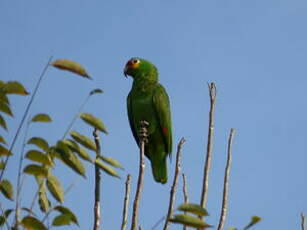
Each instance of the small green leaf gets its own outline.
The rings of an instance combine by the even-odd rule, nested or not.
[[[3,170],[5,167],[5,162],[1,160],[0,163],[0,170]]]
[[[75,131],[71,131],[70,134],[73,139],[80,144],[87,148],[91,150],[96,151],[96,146],[94,142],[89,138],[86,136],[79,133]]]
[[[48,166],[52,166],[53,164],[51,160],[48,155],[36,150],[29,150],[26,155],[25,157],[30,160],[40,163],[41,163]]]
[[[3,156],[8,156],[13,154],[7,149],[7,148],[0,144],[0,157]]]
[[[3,92],[3,87],[2,89],[0,85],[0,103],[4,103],[10,105],[10,103],[9,99],[6,94],[7,93]]]
[[[69,215],[63,214],[61,214],[57,216],[53,219],[52,225],[55,226],[60,226],[69,225],[71,224],[71,220]]]
[[[228,230],[239,230],[237,228],[233,227],[229,227]]]
[[[13,200],[14,198],[13,191],[13,187],[9,181],[5,179],[0,182],[0,190],[3,195],[8,199]]]
[[[51,117],[47,114],[46,114],[40,113],[42,114],[38,114],[32,117],[31,121],[34,122],[50,122],[52,121]]]
[[[13,209],[7,209],[7,211],[6,209],[1,217],[0,215],[0,227],[4,225],[9,216],[13,211]]]
[[[0,143],[7,144],[7,143],[4,138],[0,135]]]
[[[94,89],[90,92],[90,95],[98,94],[103,93],[103,90],[98,88]]]
[[[39,178],[41,177],[36,177],[37,182],[39,187],[39,191],[38,195],[39,195],[38,199],[38,203],[41,211],[45,213],[50,209],[51,204],[49,200],[48,199],[46,191],[46,186],[45,179]]]
[[[13,114],[8,104],[2,103],[0,103],[0,111],[12,117],[13,117]]]
[[[189,212],[199,216],[208,216],[209,214],[206,209],[205,209],[201,206],[197,204],[189,203],[183,203],[185,204],[181,204],[177,209],[184,212]]]
[[[25,167],[23,171],[24,173],[40,177],[47,177],[48,173],[48,170],[42,166],[33,164],[30,164]]]
[[[3,87],[2,90],[7,94],[11,94],[24,95],[24,96],[29,94],[26,90],[22,84],[16,81],[11,81],[7,82]]]
[[[116,171],[112,168],[108,166],[102,162],[97,159],[96,158],[95,163],[101,170],[102,170],[108,174],[115,177],[120,178],[120,177]]]
[[[261,221],[261,217],[257,216],[252,216],[251,219],[250,223],[245,227],[244,226],[244,230],[246,230],[255,225],[256,224]]]
[[[84,67],[82,66],[78,63],[70,60],[64,59],[58,59],[50,64],[53,65],[53,66],[60,69],[69,71],[84,77],[87,78],[91,79],[91,78],[88,74]]]
[[[79,174],[85,177],[85,169],[82,163],[69,148],[63,141],[59,141],[55,149],[56,152],[59,153],[60,159],[68,166],[73,170]]]
[[[170,222],[182,224],[189,227],[205,229],[213,226],[209,225],[200,219],[196,217],[183,214],[177,214],[179,215],[175,215],[174,217],[169,219]]]
[[[75,141],[68,139],[67,139],[63,141],[71,150],[72,151],[78,154],[78,156],[85,160],[90,162],[93,163],[93,161],[90,156],[86,151],[86,150],[79,146]]]
[[[28,140],[27,144],[32,144],[45,151],[48,151],[49,150],[49,146],[48,142],[44,139],[40,137],[32,137],[32,138]]]
[[[50,173],[49,174],[47,178],[47,187],[49,191],[53,196],[55,199],[61,203],[65,202],[64,201],[64,191],[61,184],[60,183],[57,178]]]
[[[3,129],[7,130],[7,125],[5,120],[1,114],[0,115],[0,125]]]
[[[99,155],[98,158],[110,165],[116,168],[124,169],[120,163],[116,160],[110,157],[106,157],[102,155]]]
[[[32,216],[27,216],[22,219],[21,223],[26,230],[47,230],[47,229],[42,222],[39,221],[39,220]]]
[[[67,207],[61,206],[57,206],[53,209],[58,211],[62,214],[64,214],[70,217],[70,221],[71,221],[77,225],[79,225],[78,222],[77,218],[73,212],[69,209]]]
[[[104,124],[103,123],[99,118],[95,117],[91,114],[87,113],[82,113],[80,116],[80,117],[84,122],[97,129],[107,134],[108,133],[106,129]]]

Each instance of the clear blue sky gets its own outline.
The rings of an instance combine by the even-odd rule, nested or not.
[[[229,209],[226,226],[244,227],[252,215],[262,216],[263,220],[255,229],[299,229],[300,212],[307,212],[307,192],[306,175],[307,149],[306,132],[307,124],[306,79],[307,35],[306,29],[307,15],[307,2],[302,0],[217,0],[167,1],[163,0],[147,1],[136,0],[124,1],[84,1],[60,0],[46,1],[30,0],[24,1],[2,0],[0,4],[0,26],[1,30],[0,45],[0,80],[19,80],[31,92],[49,56],[72,59],[84,65],[95,81],[89,81],[69,73],[50,68],[32,108],[31,115],[41,112],[49,113],[55,121],[51,124],[35,125],[30,130],[30,136],[43,136],[52,143],[59,139],[89,91],[98,87],[104,90],[104,94],[91,98],[85,109],[102,119],[108,128],[110,135],[102,137],[104,153],[119,160],[125,166],[125,171],[121,172],[123,179],[119,180],[103,175],[102,206],[103,229],[120,229],[125,175],[131,172],[133,184],[131,198],[134,194],[138,169],[138,150],[129,128],[126,109],[126,97],[130,89],[132,80],[123,76],[124,65],[130,57],[137,56],[145,58],[156,64],[160,73],[160,81],[168,91],[171,101],[174,135],[174,144],[183,136],[187,139],[183,153],[183,170],[187,176],[191,202],[199,202],[207,128],[209,102],[206,82],[216,82],[218,89],[214,151],[211,174],[208,208],[211,215],[207,220],[210,224],[217,226],[221,203],[223,176],[226,157],[227,138],[230,128],[237,129],[233,149],[233,163],[230,180]],[[66,187],[76,180],[75,187],[64,202],[77,214],[82,229],[92,229],[93,183],[93,168],[87,164],[87,180],[77,177],[67,169],[60,167],[55,170],[55,174],[60,176],[62,184]],[[147,160],[145,184],[141,202],[140,223],[145,230],[149,229],[166,213],[171,182],[164,186],[154,183]],[[9,133],[5,135],[8,139],[12,137],[29,98],[16,97],[12,98],[15,120],[9,119]],[[6,175],[12,179],[16,178],[17,156],[10,159],[10,169]],[[74,129],[89,135],[91,131],[81,122],[77,122]],[[26,187],[24,203],[28,204],[33,194],[33,187]],[[181,180],[176,205],[182,203]],[[174,160],[169,167],[169,176],[173,178]],[[20,141],[14,150],[16,155],[20,153],[21,146]],[[172,225],[171,229],[182,229],[177,225]],[[59,229],[78,229],[74,226],[70,228],[63,227]]]

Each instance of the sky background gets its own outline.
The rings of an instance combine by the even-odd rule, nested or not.
[[[233,164],[231,168],[229,202],[226,226],[235,226],[241,229],[248,223],[251,216],[258,215],[263,219],[254,229],[300,229],[300,212],[307,212],[307,185],[306,181],[307,143],[306,61],[307,51],[307,2],[303,0],[208,0],[174,1],[156,0],[105,1],[57,0],[48,1],[29,0],[25,1],[1,0],[0,5],[0,64],[0,80],[20,80],[31,93],[42,70],[51,55],[56,59],[65,58],[80,62],[94,79],[90,81],[73,74],[50,67],[43,81],[29,114],[48,113],[54,121],[49,124],[33,124],[30,129],[29,136],[44,136],[52,145],[61,138],[80,105],[93,88],[102,88],[106,93],[93,96],[85,107],[84,112],[89,112],[102,119],[108,128],[109,135],[101,135],[103,153],[120,161],[125,168],[119,180],[103,174],[101,187],[102,207],[102,229],[120,229],[125,179],[128,172],[132,175],[132,198],[134,197],[138,171],[138,149],[129,127],[126,108],[126,99],[131,87],[132,79],[123,77],[123,68],[129,58],[137,56],[150,60],[159,68],[160,81],[166,88],[171,101],[174,149],[181,137],[185,137],[186,143],[183,148],[182,171],[186,173],[190,201],[197,203],[200,199],[204,155],[207,139],[209,102],[207,82],[215,82],[218,89],[212,167],[210,181],[207,222],[217,227],[221,206],[224,171],[226,161],[227,139],[231,127],[236,129],[233,147]],[[78,176],[69,169],[58,165],[55,171],[65,189],[74,181],[74,188],[67,196],[64,204],[71,208],[78,217],[81,226],[63,227],[58,229],[92,229],[94,181],[93,167],[85,162],[87,170],[87,180]],[[175,161],[169,163],[169,183],[163,186],[153,181],[148,159],[146,161],[146,171],[140,211],[140,223],[145,230],[151,229],[160,218],[166,214]],[[8,140],[12,138],[30,97],[12,96],[12,109],[15,115],[14,119],[8,118],[9,132],[0,131]],[[7,177],[16,182],[18,160],[24,132],[14,149],[15,156],[10,159]],[[25,186],[23,204],[28,206],[34,194],[33,180],[29,176],[26,180],[30,186]],[[91,136],[91,130],[79,120],[72,129]],[[183,202],[182,183],[180,179],[175,207]],[[8,208],[13,207],[13,203],[7,202],[1,196],[1,202]],[[172,225],[170,229],[183,229],[178,225]],[[132,199],[130,205],[130,215],[132,211]]]

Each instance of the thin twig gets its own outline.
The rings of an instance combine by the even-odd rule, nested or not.
[[[9,149],[9,152],[12,152],[14,146],[19,135],[21,129],[28,114],[30,108],[32,104],[39,87],[44,76],[46,72],[53,57],[51,56],[48,60],[48,61],[43,70],[40,76],[33,93],[28,104],[24,113],[21,121],[18,127],[15,135]],[[10,155],[8,155],[5,160],[4,165],[4,167],[1,172],[0,177],[0,182],[4,174]]]
[[[128,214],[128,208],[130,192],[130,183],[131,177],[129,173],[127,176],[127,178],[125,184],[125,194],[124,201],[123,212],[122,221],[121,230],[125,230],[127,224]]]
[[[95,195],[94,214],[94,225],[93,230],[99,230],[100,228],[101,213],[100,206],[100,186],[101,176],[100,171],[97,165],[95,163]],[[101,154],[101,149],[99,139],[98,131],[96,128],[93,132],[93,134],[96,146],[96,160]]]
[[[20,209],[19,211],[21,200],[20,194],[22,187],[21,178],[22,170],[22,166],[24,158],[24,152],[26,144],[26,139],[27,139],[30,122],[29,120],[27,123],[27,124],[24,137],[22,148],[19,161],[18,172],[16,187],[17,191],[16,192],[16,197],[15,216],[15,228],[18,229],[19,227],[19,219]]]
[[[223,195],[222,206],[219,223],[218,228],[218,230],[223,230],[226,218],[227,210],[228,191],[229,189],[229,177],[231,164],[232,158],[232,148],[233,138],[235,133],[235,129],[231,129],[228,141],[227,161],[225,169],[224,182]]]
[[[166,216],[164,216],[160,218],[151,229],[151,230],[155,230],[160,224],[161,222],[162,224],[162,221],[166,219]]]
[[[304,214],[302,212],[301,215],[301,230],[305,230],[305,218],[306,218]]]
[[[137,187],[133,207],[131,230],[137,230],[138,224],[138,211],[141,194],[143,186],[144,176],[145,163],[144,159],[145,151],[145,143],[148,142],[147,135],[147,128],[149,124],[147,121],[141,121],[140,124],[140,136],[139,134],[140,140],[140,154],[139,171]]]
[[[184,173],[182,173],[183,185],[183,191],[184,199],[184,203],[189,203],[189,198],[188,194],[186,181],[186,177]],[[183,230],[186,230],[187,228],[187,226],[185,225],[183,225]],[[186,214],[186,212],[183,213]]]
[[[175,200],[177,187],[179,175],[181,168],[181,151],[182,147],[185,142],[185,139],[183,138],[182,137],[177,147],[176,161],[176,165],[174,178],[172,188],[171,186],[170,197],[169,206],[167,215],[164,226],[163,230],[167,230],[169,226],[169,218],[172,216],[173,212],[173,208]]]
[[[206,155],[206,159],[204,167],[203,180],[202,192],[201,197],[201,205],[204,209],[205,208],[207,201],[208,197],[209,177],[209,173],[211,165],[211,157],[213,144],[214,124],[214,115],[216,100],[216,96],[217,92],[216,87],[214,83],[208,83],[209,92],[210,100],[209,124],[208,133],[207,148]]]

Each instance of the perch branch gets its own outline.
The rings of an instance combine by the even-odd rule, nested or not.
[[[44,76],[46,72],[53,57],[51,56],[48,60],[48,61],[43,70],[39,78],[33,93],[28,104],[24,113],[21,121],[17,129],[16,133],[10,146],[9,151],[10,152],[13,150],[14,146],[19,135],[22,127],[27,116],[30,108],[32,104],[39,87]],[[6,170],[6,166],[7,166],[10,155],[8,155],[5,160],[4,164],[4,168],[1,171],[0,178],[0,182]]]
[[[147,128],[149,124],[147,121],[141,121],[140,124],[140,131],[139,135],[140,141],[140,153],[139,172],[138,179],[137,188],[134,201],[133,208],[132,221],[131,226],[131,230],[137,230],[138,224],[138,211],[141,194],[143,186],[144,176],[145,163],[144,159],[145,151],[145,143],[148,142],[147,135]]]
[[[125,195],[124,199],[123,214],[122,221],[121,230],[125,230],[127,224],[128,214],[128,210],[127,212],[128,208],[129,201],[130,189],[130,183],[131,177],[129,173],[127,176],[127,178],[125,184]]]
[[[174,178],[172,188],[171,186],[170,197],[169,206],[167,215],[164,226],[163,230],[167,230],[169,226],[169,218],[172,216],[174,203],[175,202],[176,192],[178,181],[179,175],[181,168],[181,162],[180,164],[181,156],[181,151],[182,147],[185,142],[185,139],[183,138],[182,137],[177,147],[176,161],[176,165]]]
[[[101,213],[100,206],[100,188],[101,176],[100,171],[97,165],[95,163],[95,194],[94,213],[94,225],[93,230],[99,230],[100,228]],[[93,136],[95,141],[96,147],[96,160],[101,154],[101,148],[99,138],[98,131],[96,128],[93,132]]]
[[[232,158],[232,148],[233,138],[235,133],[235,129],[231,129],[228,141],[227,161],[225,171],[224,181],[223,196],[221,213],[218,228],[218,230],[223,230],[226,218],[227,210],[228,193],[229,187],[229,177],[231,164]]]
[[[214,115],[216,100],[217,89],[214,83],[208,83],[209,92],[210,100],[209,122],[208,135],[207,146],[206,157],[205,166],[204,164],[203,183],[201,197],[201,205],[204,209],[205,208],[207,201],[208,197],[209,177],[209,173],[211,165],[211,157],[213,144],[214,124]]]

